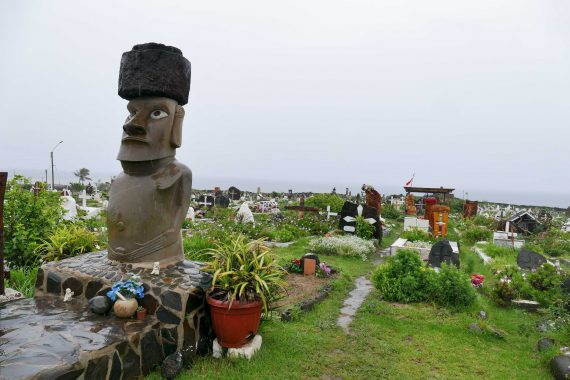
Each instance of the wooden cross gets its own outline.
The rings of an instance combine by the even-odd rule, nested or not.
[[[0,172],[0,295],[5,295],[4,286],[4,254],[3,250],[4,244],[4,233],[3,218],[4,196],[8,173],[6,172]]]
[[[298,211],[299,218],[304,218],[304,215],[305,211],[312,212],[318,212],[320,208],[312,207],[307,207],[304,205],[305,199],[304,195],[301,195],[300,200],[300,205],[298,206],[285,206],[286,209],[290,210],[294,210]]]

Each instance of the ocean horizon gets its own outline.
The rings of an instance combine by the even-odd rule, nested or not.
[[[279,192],[286,192],[290,189],[296,192],[330,193],[335,187],[338,194],[344,194],[347,188],[353,194],[359,193],[362,184],[349,181],[278,180],[267,178],[239,178],[200,176],[194,175],[192,188],[201,190],[219,187],[224,191],[232,185],[241,190],[255,192],[259,186],[262,193]],[[570,206],[570,192],[566,193],[542,191],[508,191],[492,189],[476,189],[456,187],[453,193],[456,197],[465,199],[476,200],[481,202],[504,203],[516,205],[555,207],[565,209]],[[45,170],[27,169],[9,169],[9,179],[16,174],[22,175],[30,178],[34,181],[46,181]],[[373,186],[383,195],[405,194],[403,185],[375,183],[367,183]],[[72,171],[55,171],[54,176],[55,184],[66,184],[70,182],[78,182]],[[92,183],[109,181],[119,173],[101,172],[93,171],[91,175]],[[439,184],[414,183],[415,186],[438,187]],[[48,172],[48,182],[51,182],[51,173]]]

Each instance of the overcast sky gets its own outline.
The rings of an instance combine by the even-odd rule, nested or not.
[[[116,159],[127,103],[116,94],[120,55],[137,43],[156,42],[177,46],[192,63],[192,81],[183,134],[183,144],[176,156],[193,170],[195,184],[205,177],[259,179],[260,185],[278,180],[288,183],[313,182],[342,189],[349,184],[369,183],[382,190],[400,187],[416,172],[415,186],[450,186],[470,193],[475,200],[484,191],[550,193],[558,206],[570,205],[570,4],[567,0],[389,1],[164,1],[19,1],[3,1],[0,10],[0,170],[48,169],[50,151],[59,140],[65,141],[55,152],[57,172],[89,168],[92,172],[115,173],[122,171]]]

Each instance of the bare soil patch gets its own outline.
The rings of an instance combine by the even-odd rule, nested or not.
[[[315,297],[321,288],[335,278],[337,276],[333,275],[327,278],[321,278],[314,276],[305,276],[301,274],[288,273],[284,278],[287,283],[286,289],[287,291],[287,296],[274,304],[275,309],[292,306]]]

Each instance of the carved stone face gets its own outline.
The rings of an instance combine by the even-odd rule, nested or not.
[[[164,97],[142,97],[131,100],[127,106],[129,114],[123,126],[123,132],[120,150],[117,159],[121,161],[146,161],[175,156],[175,149],[180,146],[182,121],[184,114],[184,110],[175,100]]]

